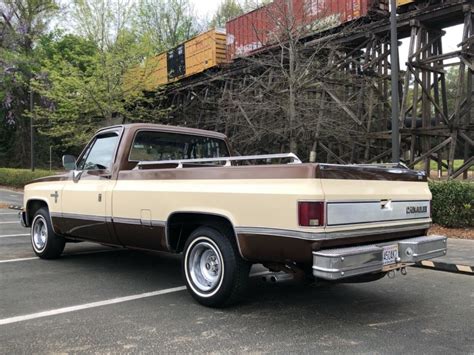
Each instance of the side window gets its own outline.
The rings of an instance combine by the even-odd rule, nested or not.
[[[130,152],[129,161],[149,161],[172,160],[186,159],[209,158],[227,157],[229,154],[226,144],[223,140],[208,137],[171,133],[152,131],[141,131],[137,133]]]
[[[97,136],[96,138],[88,150],[83,156],[80,161],[78,165],[78,169],[83,170],[110,170],[112,166],[114,157],[115,150],[118,142],[118,135],[115,133],[109,133]]]

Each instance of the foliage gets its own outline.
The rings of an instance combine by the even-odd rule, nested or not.
[[[144,43],[148,43],[152,51],[152,55],[174,47],[197,34],[201,29],[197,22],[193,13],[193,8],[188,0],[139,0],[136,14],[135,25]]]
[[[452,180],[445,182],[430,182],[429,186],[433,196],[432,200],[433,222],[446,227],[474,227],[474,183],[470,182],[463,182]]]
[[[0,157],[5,156],[9,157],[12,163],[23,165],[27,165],[29,161],[29,120],[25,113],[29,107],[31,98],[35,101],[35,97],[30,97],[30,83],[38,69],[39,64],[35,52],[35,45],[38,39],[46,33],[48,24],[59,8],[54,0],[0,0],[0,132],[0,143],[2,147]]]
[[[236,0],[224,0],[219,6],[210,23],[210,27],[224,27],[227,21],[240,15],[244,13],[244,10],[240,3]]]
[[[28,169],[20,169],[4,168],[0,168],[0,185],[7,186],[22,188],[22,187],[30,182],[35,179],[47,176],[54,175],[55,173],[48,170],[35,170],[34,172]]]
[[[265,0],[261,1],[255,0],[246,0],[242,1],[236,0],[225,0],[220,3],[217,9],[209,24],[209,27],[225,27],[226,22],[234,18],[271,2],[270,0]]]

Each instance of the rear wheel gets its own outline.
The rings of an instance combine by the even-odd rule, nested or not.
[[[31,227],[31,241],[34,252],[39,257],[45,259],[51,259],[58,258],[63,252],[65,245],[65,238],[54,233],[51,222],[48,210],[45,208],[41,208],[35,213]]]
[[[246,288],[248,281],[248,276],[250,268],[250,264],[246,262],[240,257],[237,246],[232,236],[228,235],[209,227],[199,227],[190,236],[187,241],[184,249],[183,268],[185,280],[188,290],[197,301],[205,306],[220,307],[232,304],[239,300]]]

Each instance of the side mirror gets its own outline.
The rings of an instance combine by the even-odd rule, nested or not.
[[[74,156],[70,155],[63,155],[62,159],[62,163],[65,169],[69,171],[70,170],[75,170],[76,168],[76,159]]]

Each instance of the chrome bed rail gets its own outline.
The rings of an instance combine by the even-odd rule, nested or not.
[[[260,155],[240,156],[213,158],[189,159],[166,160],[154,161],[139,161],[134,170],[143,168],[143,167],[155,165],[177,164],[177,168],[182,168],[183,164],[190,163],[206,163],[225,162],[224,166],[232,166],[232,162],[237,161],[265,160],[284,159],[291,159],[291,162],[288,164],[301,164],[302,162],[295,154],[291,153],[287,153],[283,154],[274,154]]]

